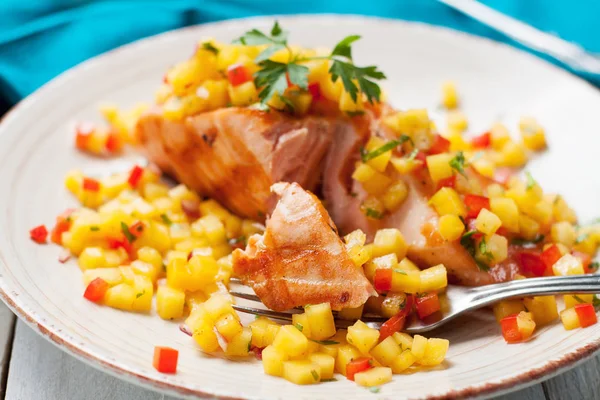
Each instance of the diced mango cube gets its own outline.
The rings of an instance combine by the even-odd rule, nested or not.
[[[321,379],[319,365],[309,361],[285,361],[283,364],[283,378],[298,385],[313,384],[319,382]]]
[[[397,374],[403,372],[414,364],[417,360],[417,359],[410,349],[406,349],[399,355],[394,359],[391,365],[392,371]]]
[[[164,285],[157,288],[157,310],[158,314],[161,318],[166,320],[179,318],[183,316],[185,301],[185,293],[181,290],[175,289]]]
[[[392,291],[397,292],[416,293],[421,290],[421,271],[404,271],[398,268],[398,269],[393,270],[392,277]]]
[[[240,321],[232,314],[225,314],[218,318],[215,323],[215,327],[220,334],[230,343],[233,339],[233,338],[242,332],[243,327]],[[251,336],[252,331],[249,327],[248,329]]]
[[[225,353],[229,356],[247,356],[251,348],[252,332],[249,327],[243,327],[234,337],[229,340]],[[229,328],[225,328],[222,324],[221,328],[225,330],[230,330],[234,323],[233,322],[229,323]],[[236,319],[232,317],[231,321]],[[219,330],[220,334],[222,332]],[[216,327],[219,329],[219,326]],[[241,329],[241,325],[239,325]]]
[[[369,327],[361,321],[357,321],[353,326],[348,327],[347,339],[348,343],[354,345],[360,352],[364,354],[368,354],[371,349],[377,344],[379,337],[379,332],[375,329]]]
[[[573,295],[564,295],[563,297],[566,309],[571,308],[578,304],[580,304],[587,303],[592,304],[594,299],[594,295],[592,294],[577,294]]]
[[[378,386],[386,383],[391,381],[392,377],[392,372],[391,368],[383,367],[375,367],[359,373],[354,374],[354,380],[358,385],[367,387]]]
[[[580,259],[570,254],[566,254],[560,258],[552,267],[554,274],[558,276],[577,275],[584,275],[584,269],[582,263]]]
[[[407,245],[402,234],[398,229],[389,228],[387,229],[381,229],[376,232],[373,243],[373,256],[378,257],[386,254],[395,253],[398,259],[405,258],[407,250]]]
[[[495,214],[484,208],[479,212],[479,213],[475,221],[475,226],[477,230],[483,233],[488,236],[494,234],[497,230],[502,224],[500,218]]]
[[[523,140],[524,145],[531,150],[538,151],[544,149],[546,146],[546,141],[544,128],[533,118],[529,117],[523,117],[519,122],[519,127]]]
[[[439,265],[420,271],[420,285],[419,292],[426,292],[439,290],[447,287],[448,282],[447,279],[447,272],[445,267],[443,264],[439,264]]]
[[[564,310],[560,313],[560,317],[564,327],[566,330],[570,330],[578,328],[581,326],[578,315],[575,308],[569,308]]]
[[[442,153],[439,154],[427,156],[426,161],[427,166],[432,180],[436,183],[443,179],[451,177],[454,173],[453,169],[450,164],[451,160],[453,159],[454,155],[450,153]]]
[[[445,240],[450,241],[454,241],[460,239],[464,231],[465,227],[463,223],[459,217],[451,214],[440,216],[439,221],[439,230],[440,234]]]
[[[558,317],[557,305],[555,296],[534,296],[536,297],[525,298],[523,301],[526,308],[532,315],[533,319],[538,326],[545,325],[557,319]]]
[[[445,215],[450,214],[463,217],[463,219],[466,215],[466,208],[463,202],[460,198],[458,194],[453,188],[444,187],[439,190],[430,198],[429,202],[435,209],[439,215]]]
[[[297,328],[292,325],[283,325],[277,334],[273,342],[273,346],[284,353],[292,357],[298,356],[306,352],[308,345],[308,340]]]
[[[412,354],[418,359],[416,360],[421,360],[424,356],[426,351],[428,340],[424,337],[420,335],[415,335],[413,338],[413,343],[411,349]]]
[[[414,339],[409,334],[402,332],[395,332],[392,336],[395,342],[404,350],[412,348],[412,346]]]
[[[104,302],[107,306],[123,310],[131,310],[136,296],[136,291],[132,286],[122,283],[115,286],[111,287],[107,290],[104,298]]]
[[[381,200],[386,210],[391,211],[395,211],[406,199],[408,195],[408,188],[404,181],[400,180],[388,187],[384,194],[382,195]]]
[[[290,358],[283,352],[271,345],[269,345],[263,349],[262,354],[263,368],[265,373],[269,375],[276,376],[283,376],[283,363]]]
[[[438,365],[442,363],[446,355],[447,351],[449,347],[449,341],[445,339],[431,338],[428,339],[424,354],[418,361],[419,365],[429,366],[433,366]]]
[[[552,241],[556,243],[560,243],[566,245],[564,246],[571,247],[575,243],[577,236],[575,229],[570,223],[566,221],[561,221],[563,222],[558,222],[552,225],[551,232]]]
[[[389,336],[373,348],[370,353],[381,365],[386,366],[391,366],[394,360],[401,352],[401,348],[391,335]]]
[[[448,81],[442,85],[442,102],[443,106],[447,109],[453,109],[457,107],[458,103],[458,96],[454,82]]]
[[[322,304],[312,305],[305,307],[305,311],[309,324],[312,338],[316,340],[323,340],[333,336],[336,332],[335,324],[331,308],[329,303],[320,303]]]
[[[520,313],[521,311],[525,311],[525,307],[522,301],[517,299],[512,300],[503,300],[493,305],[493,310],[497,321],[500,322],[504,318],[508,316]]]
[[[292,324],[301,332],[308,338],[311,338],[311,331],[308,317],[305,313],[302,313],[298,314],[293,314],[292,317]]]
[[[350,345],[340,345],[338,349],[335,367],[336,371],[341,374],[345,376],[346,374],[346,370],[347,364],[351,361],[360,357],[361,353],[354,346]]]
[[[519,211],[517,205],[513,199],[504,197],[494,197],[490,196],[490,206],[492,213],[496,215],[500,219],[503,226],[508,230],[515,233],[519,233]]]
[[[320,376],[322,380],[327,379],[332,379],[333,377],[335,365],[335,358],[329,354],[321,353],[314,353],[309,355],[308,360],[314,364],[319,366],[320,370]]]
[[[280,325],[264,317],[259,317],[254,321],[250,323],[250,327],[252,331],[252,345],[256,347],[263,348],[272,344],[280,328]]]
[[[255,85],[253,81],[249,81],[236,86],[229,85],[228,90],[229,97],[233,106],[246,106],[254,103],[258,101],[258,92]]]

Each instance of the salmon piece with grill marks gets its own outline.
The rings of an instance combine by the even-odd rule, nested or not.
[[[274,184],[271,189],[278,201],[266,225],[266,232],[262,235],[252,235],[245,250],[238,249],[233,252],[234,272],[241,277],[244,283],[252,287],[265,305],[274,310],[281,311],[308,304],[330,303],[333,310],[358,307],[365,303],[369,297],[378,295],[364,275],[362,268],[357,268],[349,257],[342,241],[333,222],[317,197],[301,188],[297,183],[281,183]]]

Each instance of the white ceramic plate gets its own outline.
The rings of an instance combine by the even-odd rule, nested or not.
[[[136,315],[93,305],[83,299],[80,273],[74,262],[63,265],[57,262],[57,246],[38,246],[29,240],[28,229],[41,223],[52,224],[55,215],[74,202],[62,187],[63,175],[70,169],[104,170],[108,163],[84,156],[73,149],[69,124],[74,120],[97,120],[97,104],[107,100],[127,107],[138,101],[149,101],[168,66],[188,56],[199,37],[212,36],[226,43],[250,28],[270,28],[272,18],[259,18],[203,25],[143,40],[89,61],[60,76],[18,105],[0,125],[0,294],[13,311],[59,347],[105,371],[127,380],[185,396],[264,399],[435,398],[482,395],[512,390],[554,374],[593,354],[600,345],[600,325],[567,332],[558,324],[540,330],[528,344],[506,345],[490,312],[481,312],[460,320],[434,335],[451,339],[448,361],[443,368],[409,375],[398,375],[376,395],[342,378],[332,383],[301,387],[264,375],[258,361],[230,361],[200,354],[191,339],[179,332],[177,324],[162,321],[155,315]],[[357,43],[355,57],[359,63],[376,63],[390,77],[384,84],[393,105],[400,108],[427,107],[436,111],[440,96],[440,84],[447,79],[456,80],[473,133],[479,133],[499,118],[514,128],[516,119],[523,114],[535,115],[547,128],[550,151],[534,161],[529,169],[547,190],[563,192],[584,221],[595,217],[600,198],[600,181],[592,171],[598,170],[600,94],[588,84],[536,58],[497,43],[430,26],[373,18],[329,16],[280,17],[283,27],[291,31],[293,42],[308,46],[330,46],[347,34],[363,34],[363,39]],[[154,345],[172,346],[181,350],[177,375],[161,375],[152,368],[152,354]]]

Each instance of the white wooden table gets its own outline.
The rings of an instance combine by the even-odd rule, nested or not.
[[[44,339],[19,320],[0,302],[0,399],[11,400],[71,400],[87,399],[102,400],[175,400],[175,398],[150,391],[122,381],[85,364],[62,351]],[[597,357],[570,371],[539,384],[509,395],[498,397],[503,400],[584,400],[600,398],[600,357]]]

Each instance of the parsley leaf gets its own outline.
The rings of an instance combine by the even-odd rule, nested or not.
[[[286,74],[288,69],[288,64],[278,62],[270,60],[264,60],[259,63],[261,69],[255,73],[255,83],[257,87],[263,87],[259,93],[259,98],[261,102],[265,103],[277,94],[283,94],[288,86]]]
[[[525,173],[527,181],[526,186],[526,190],[530,190],[535,187],[535,186],[537,183],[534,179],[529,171],[526,171]]]
[[[362,37],[358,35],[350,35],[343,39],[336,45],[331,54],[333,56],[337,56],[344,57],[350,60],[352,60],[351,48],[351,44]]]
[[[101,229],[97,226],[90,226],[90,231],[95,232],[99,231]]]
[[[358,67],[351,63],[334,59],[329,71],[331,75],[331,79],[335,83],[340,77],[345,91],[350,94],[353,101],[357,102],[359,88],[367,96],[367,100],[372,104],[380,99],[381,90],[377,84],[372,80],[379,80],[386,79],[385,74],[378,70],[376,66]],[[358,84],[358,88],[355,83],[355,79]]]
[[[319,380],[319,375],[315,370],[311,370],[311,373],[314,380],[317,381]]]
[[[294,324],[294,325],[301,333],[303,330],[303,325],[299,323]]]
[[[494,260],[493,259],[493,255],[487,248],[487,244],[485,238],[483,238],[480,240],[479,247],[479,253],[488,259],[488,261]]]
[[[594,307],[600,307],[600,300],[597,295],[594,295],[592,303]]]
[[[160,214],[160,217],[162,221],[166,224],[170,226],[173,222],[171,220],[167,215],[163,213],[164,214]]]
[[[472,256],[476,264],[480,270],[485,271],[489,271],[490,267],[486,264],[482,262],[475,257],[476,253],[476,240],[472,236],[478,232],[475,230],[471,230],[462,235],[460,242],[461,246]],[[479,245],[481,253],[481,242]],[[488,247],[484,244],[485,248]]]
[[[121,222],[121,228],[122,232],[129,243],[133,243],[135,241],[136,237],[130,232],[129,228],[125,222]]]
[[[365,213],[366,216],[370,218],[377,219],[382,219],[383,217],[383,213],[371,208],[366,208]]]
[[[308,78],[309,68],[303,65],[291,63],[287,65],[287,70],[290,82],[294,85],[296,85],[302,89],[307,90],[308,86]]]
[[[334,345],[339,344],[339,342],[331,340],[320,340],[308,339],[316,343],[323,345]]]
[[[144,289],[142,292],[136,294],[136,299],[137,299],[143,296],[146,292]]]
[[[466,177],[466,174],[464,170],[465,164],[465,159],[464,155],[462,151],[459,151],[449,162],[450,167],[455,170],[459,173]]]
[[[203,49],[211,52],[218,56],[219,53],[219,49],[214,46],[211,42],[203,42],[201,46],[202,48]]]
[[[401,145],[407,141],[412,141],[410,137],[406,135],[401,135],[399,139],[395,140],[391,140],[378,148],[372,151],[368,152],[361,152],[361,158],[362,162],[366,162],[379,156],[390,150],[391,150]]]
[[[274,53],[287,47],[287,39],[288,33],[282,30],[277,20],[271,30],[270,35],[267,35],[256,29],[247,32],[241,37],[235,40],[234,43],[252,46],[261,45],[270,45],[258,55],[255,60],[257,63],[269,59]]]
[[[600,268],[600,263],[595,261],[591,263],[590,263],[588,267],[589,270],[594,271],[598,270],[599,266]]]

